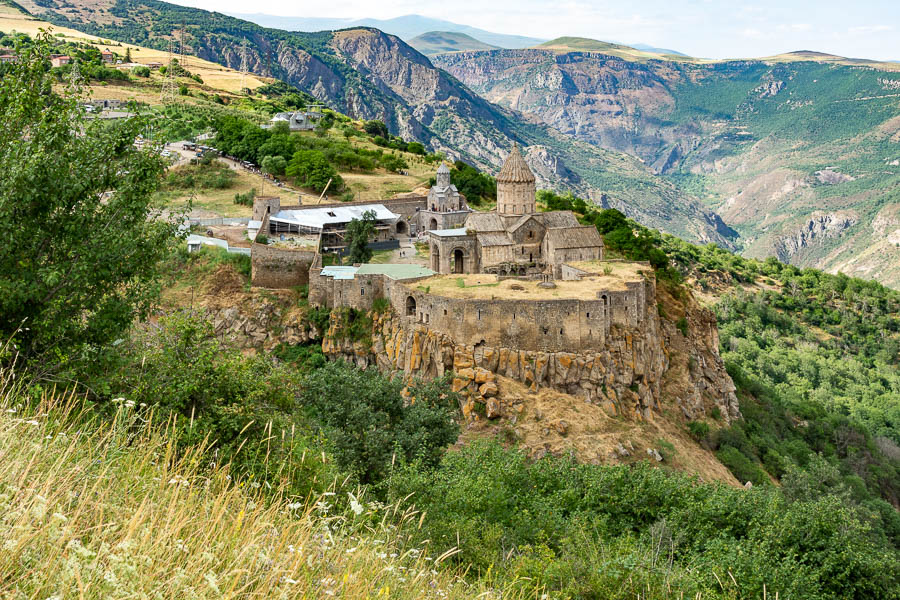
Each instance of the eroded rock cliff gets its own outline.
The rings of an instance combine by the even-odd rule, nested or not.
[[[508,417],[515,415],[522,397],[502,395],[498,377],[520,383],[532,392],[554,390],[600,407],[609,415],[636,421],[651,420],[665,409],[676,408],[688,419],[702,418],[715,410],[727,420],[740,417],[734,386],[718,353],[718,338],[714,316],[707,310],[694,306],[686,312],[686,336],[671,322],[651,313],[640,328],[613,327],[605,347],[589,352],[548,352],[485,346],[470,346],[457,343],[452,336],[388,313],[374,315],[371,340],[354,340],[344,337],[340,325],[342,319],[336,312],[323,341],[323,352],[333,358],[342,358],[364,368],[375,367],[385,372],[430,378],[452,373],[452,389],[462,395],[462,410],[468,419]]]

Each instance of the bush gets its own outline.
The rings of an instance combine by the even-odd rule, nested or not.
[[[749,481],[756,485],[762,485],[770,483],[769,478],[759,465],[748,458],[737,449],[732,446],[724,445],[716,453],[716,457],[730,470],[739,481],[743,483]]]
[[[405,384],[400,378],[390,379],[379,374],[360,370],[341,362],[330,362],[305,376],[302,385],[301,402],[308,407],[316,420],[322,423],[339,466],[356,474],[362,483],[379,483],[387,477],[396,461],[405,462],[416,460],[426,466],[436,466],[449,443],[455,442],[460,429],[454,418],[457,394],[447,392],[448,382],[444,380],[415,383],[407,389],[413,403],[407,405],[402,394]]]
[[[132,73],[138,77],[147,78],[150,76],[150,69],[145,66],[140,66],[132,68]]]
[[[692,421],[687,423],[687,427],[692,437],[699,442],[706,440],[710,432],[710,428],[707,423],[700,421]]]
[[[256,196],[256,192],[255,188],[251,188],[248,192],[235,194],[234,199],[234,203],[239,205],[246,206],[252,206],[254,200]]]

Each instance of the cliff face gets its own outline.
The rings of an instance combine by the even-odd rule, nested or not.
[[[342,321],[336,315],[323,340],[323,352],[333,358],[343,358],[361,367],[376,367],[382,371],[432,379],[453,372],[452,388],[463,395],[463,413],[472,420],[483,414],[489,419],[514,416],[523,399],[520,395],[505,396],[497,380],[509,380],[523,385],[528,391],[553,390],[602,408],[606,414],[632,421],[648,421],[664,410],[675,409],[688,419],[704,418],[715,407],[728,420],[740,416],[734,386],[718,354],[718,340],[714,317],[707,311],[695,307],[688,315],[689,328],[687,337],[650,309],[640,328],[613,327],[603,348],[578,353],[531,351],[482,345],[470,346],[458,343],[452,336],[386,313],[374,316],[371,344],[344,338],[337,324]]]

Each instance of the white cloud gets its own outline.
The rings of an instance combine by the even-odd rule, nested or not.
[[[874,33],[881,33],[894,30],[894,27],[887,25],[872,25],[868,26],[858,26],[849,28],[847,32],[854,35]]]

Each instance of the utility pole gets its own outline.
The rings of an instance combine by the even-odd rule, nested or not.
[[[244,37],[241,48],[241,66],[240,68],[241,76],[239,92],[243,94],[245,90],[245,82],[248,71],[248,58],[247,54],[248,50],[248,40]]]
[[[173,46],[174,42],[170,40],[168,45],[167,58],[167,65],[165,77],[162,84],[160,96],[160,104],[167,105],[175,103],[177,96],[177,85],[174,77],[173,68],[174,61],[173,54]]]

